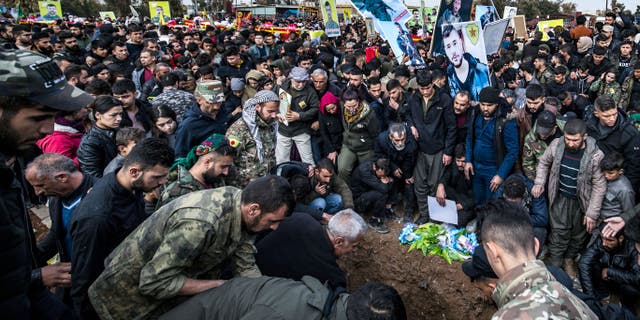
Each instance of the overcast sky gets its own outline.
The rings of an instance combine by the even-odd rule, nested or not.
[[[602,10],[605,6],[606,0],[570,0],[566,2],[573,2],[577,3],[577,7],[578,11],[589,11]],[[635,12],[636,6],[640,4],[637,0],[618,0],[619,3],[623,3],[628,10]],[[609,0],[609,5],[611,4],[611,0]]]

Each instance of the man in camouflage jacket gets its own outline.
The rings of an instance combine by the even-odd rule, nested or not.
[[[493,316],[492,320],[505,319],[535,319],[544,315],[548,318],[567,319],[597,319],[596,315],[590,310],[586,304],[574,295],[565,287],[557,281],[540,260],[534,260],[520,264],[510,270],[500,278],[492,297],[499,309]]]
[[[562,128],[564,128],[565,121],[557,119],[553,113],[547,110],[543,110],[538,117],[534,125],[530,132],[525,136],[523,145],[522,168],[524,175],[531,180],[535,180],[536,168],[539,160],[542,156],[548,145],[555,139],[563,136]]]
[[[275,230],[293,203],[293,195],[286,179],[275,176],[268,176],[256,180],[243,191],[232,187],[205,190],[191,193],[164,206],[145,221],[113,251],[105,261],[106,269],[89,289],[89,296],[94,307],[101,319],[131,319],[154,318],[184,300],[178,297],[192,295],[223,284],[224,280],[217,280],[223,268],[229,261],[235,276],[256,277],[262,275],[255,263],[254,233],[269,229]]]
[[[275,119],[277,118],[279,110],[279,99],[277,95],[271,91],[265,90],[257,92],[254,97],[246,101],[242,113],[242,117],[234,122],[229,128],[226,133],[230,145],[236,149],[237,156],[234,161],[236,169],[236,186],[243,187],[253,180],[269,173],[276,165],[275,153],[276,135],[278,123]]]
[[[547,269],[542,261],[536,259],[536,254],[539,242],[533,236],[533,226],[527,212],[522,206],[509,203],[503,200],[492,200],[480,209],[477,216],[482,217],[479,231],[482,249],[484,249],[489,264],[499,279],[493,292],[492,297],[499,309],[493,316],[493,320],[504,319],[598,319],[584,302],[571,293],[567,288],[557,281]]]

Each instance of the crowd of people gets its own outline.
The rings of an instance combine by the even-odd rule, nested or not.
[[[2,263],[0,311],[11,318],[118,319],[168,318],[403,319],[408,317],[397,290],[375,281],[350,294],[344,291],[348,279],[336,261],[354,250],[369,230],[387,234],[392,223],[430,223],[429,196],[443,207],[447,199],[456,202],[458,226],[477,231],[481,244],[462,269],[478,286],[491,293],[499,309],[496,320],[549,314],[572,319],[634,317],[640,296],[640,218],[636,213],[640,183],[640,73],[638,27],[613,11],[607,13],[605,22],[586,27],[584,16],[577,16],[573,28],[556,27],[544,42],[539,30],[527,41],[518,40],[508,28],[499,52],[489,57],[490,87],[452,90],[449,55],[430,58],[424,39],[415,45],[426,65],[411,66],[409,56],[397,60],[387,43],[377,36],[368,38],[363,20],[340,26],[342,36],[311,38],[308,32],[290,32],[286,38],[253,29],[267,21],[259,17],[239,30],[158,26],[150,21],[93,25],[60,22],[52,25],[0,23],[0,188]],[[53,225],[44,240],[36,243],[28,212],[30,205],[47,203]],[[611,293],[620,297],[621,307],[609,302]],[[467,79],[479,70],[467,69]]]

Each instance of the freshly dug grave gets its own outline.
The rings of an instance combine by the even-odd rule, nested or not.
[[[484,299],[479,289],[474,286],[462,271],[460,262],[454,262],[450,265],[445,262],[443,258],[436,256],[425,256],[419,251],[414,251],[407,253],[409,246],[400,244],[397,238],[402,226],[395,222],[387,222],[391,232],[384,234],[380,234],[370,230],[354,252],[347,257],[341,258],[341,266],[347,273],[349,290],[354,290],[369,281],[378,281],[393,286],[400,294],[407,310],[408,319],[490,319],[496,309],[492,302]]]

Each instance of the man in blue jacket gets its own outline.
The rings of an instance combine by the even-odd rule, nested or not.
[[[467,134],[465,174],[469,179],[473,174],[473,188],[476,204],[481,204],[490,199],[495,198],[494,194],[512,170],[518,156],[519,148],[517,126],[515,120],[506,118],[506,110],[500,104],[497,90],[491,87],[485,87],[479,94],[480,108]]]
[[[221,81],[217,80],[205,80],[198,83],[194,94],[197,102],[191,109],[186,112],[184,121],[179,124],[176,134],[175,149],[175,154],[177,158],[185,157],[191,149],[199,144],[211,135],[216,133],[225,135],[230,115],[220,108],[225,99]]]

